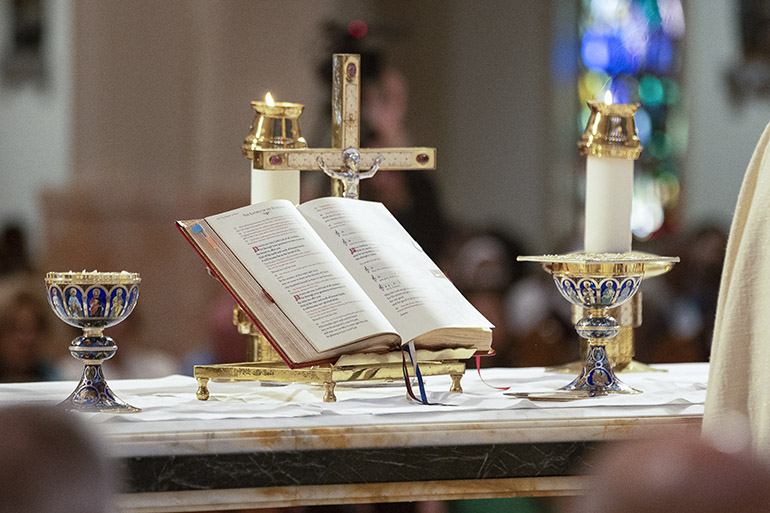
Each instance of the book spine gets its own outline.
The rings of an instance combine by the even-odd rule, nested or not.
[[[204,260],[209,274],[216,278],[230,294],[239,306],[254,324],[270,344],[274,348],[281,358],[290,368],[294,368],[298,367],[287,357],[280,347],[256,318],[251,314],[238,294],[230,287],[228,283],[216,269],[216,267],[201,249],[191,233],[189,227],[185,226],[177,221],[176,225],[178,229],[185,238],[193,247],[198,255]]]

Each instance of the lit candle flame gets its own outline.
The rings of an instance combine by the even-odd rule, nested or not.
[[[608,105],[611,105],[613,101],[613,96],[611,90],[607,89],[605,92],[604,99],[604,103]]]
[[[267,106],[272,107],[276,106],[273,98],[270,92],[268,92],[265,97],[265,101]]]

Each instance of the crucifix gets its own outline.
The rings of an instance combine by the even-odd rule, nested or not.
[[[423,147],[401,148],[360,148],[360,139],[361,57],[356,54],[333,54],[332,131],[332,148],[267,148],[256,145],[244,146],[244,155],[253,161],[253,168],[267,171],[310,170],[322,170],[332,178],[332,195],[358,198],[358,184],[361,179],[370,177],[380,170],[435,169],[435,149]]]

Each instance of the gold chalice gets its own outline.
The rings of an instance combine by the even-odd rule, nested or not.
[[[124,320],[133,310],[138,300],[140,277],[138,273],[120,272],[71,272],[50,272],[46,274],[47,299],[55,314],[66,323],[83,330],[83,334],[73,339],[69,348],[71,355],[84,363],[84,370],[78,386],[60,405],[66,409],[77,411],[124,413],[141,411],[127,404],[115,396],[105,380],[101,363],[115,355],[117,347],[112,338],[104,335],[103,330]]]
[[[641,393],[619,380],[607,355],[606,344],[620,332],[620,323],[610,315],[609,310],[626,302],[637,292],[644,277],[654,276],[667,271],[678,261],[679,257],[664,257],[638,252],[621,253],[572,253],[563,255],[521,256],[517,260],[537,262],[552,276],[560,294],[572,304],[583,309],[584,316],[575,322],[575,328],[579,336],[587,340],[588,346],[585,360],[578,376],[570,383],[560,389],[562,399],[599,396],[614,393]],[[559,393],[544,398],[556,399]]]

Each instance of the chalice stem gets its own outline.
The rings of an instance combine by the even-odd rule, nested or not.
[[[109,387],[103,373],[102,364],[104,360],[112,357],[117,349],[117,347],[111,338],[102,335],[102,329],[84,329],[84,335],[73,340],[70,350],[72,356],[84,363],[84,369],[80,381],[74,391],[60,405],[66,409],[76,411],[104,411],[123,413],[140,411],[140,409],[127,404],[116,396]]]

